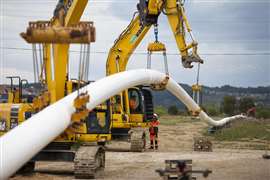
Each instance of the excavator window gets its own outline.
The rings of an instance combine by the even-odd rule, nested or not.
[[[107,102],[96,108],[90,112],[88,118],[86,119],[86,123],[88,131],[88,134],[105,134],[109,133],[110,129],[110,109],[108,108],[110,103],[110,101],[107,101]]]
[[[142,113],[142,100],[141,93],[136,89],[130,89],[128,93],[129,95],[129,101],[130,113],[133,114],[137,114]]]
[[[117,113],[117,114],[121,113],[121,96],[119,95],[117,95],[113,97],[111,101],[112,103],[111,102],[112,106],[112,109],[113,113]]]

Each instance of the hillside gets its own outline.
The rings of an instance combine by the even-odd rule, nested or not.
[[[250,97],[254,98],[256,103],[259,104],[266,106],[270,106],[270,86],[264,87],[255,87],[257,88],[251,87],[246,88],[240,87],[234,87],[227,85],[220,87],[213,87],[203,86],[202,96],[202,100],[203,104],[212,104],[219,105],[221,102],[224,96],[231,95],[229,96],[234,96],[238,98],[245,97]],[[184,109],[184,105],[178,101],[176,101],[175,97],[172,95],[167,91],[156,91],[153,93],[154,97],[154,103],[157,107],[157,105],[161,105],[167,107],[174,105],[182,109]],[[182,87],[191,95],[192,95],[192,91],[191,86],[190,86],[186,84],[181,84]]]
[[[224,96],[228,95],[238,97],[236,98],[247,97],[252,97],[254,98],[256,103],[266,106],[270,106],[270,86],[264,87],[255,87],[257,88],[251,87],[246,88],[240,87],[235,87],[227,85],[220,87],[213,87],[203,86],[202,99],[203,104],[212,104],[219,105],[222,100]],[[155,106],[161,105],[167,107],[174,105],[182,109],[184,109],[184,105],[178,101],[177,102],[176,98],[167,91],[154,91],[153,93]],[[192,94],[191,86],[190,86],[186,84],[181,84],[182,88],[183,87],[191,96]],[[33,93],[34,92],[41,88],[39,85],[35,84],[29,84],[29,87],[34,86],[31,88]],[[4,89],[9,87],[6,86],[4,87],[0,85],[0,95],[3,95],[5,93]]]

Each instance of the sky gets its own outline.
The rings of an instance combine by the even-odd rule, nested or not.
[[[198,52],[204,61],[200,71],[200,83],[207,86],[216,86],[229,85],[241,87],[270,86],[270,0],[185,0],[185,9],[194,34],[199,44]],[[33,73],[32,56],[31,45],[27,44],[18,34],[25,31],[29,21],[44,20],[49,20],[52,16],[57,0],[0,0],[0,84],[8,82],[4,76],[11,75],[20,75],[24,78],[33,81]],[[136,8],[137,0],[90,0],[81,20],[89,20],[94,21],[97,32],[97,37],[96,42],[91,45],[90,72],[89,79],[94,80],[99,79],[105,76],[105,66],[108,52],[116,39],[129,23]],[[166,44],[167,50],[170,75],[176,80],[181,83],[193,84],[196,80],[197,66],[192,69],[184,69],[181,64],[181,58],[165,15],[161,14],[159,18],[159,40]],[[154,34],[152,28],[131,57],[128,65],[128,69],[146,68],[147,50],[148,43],[154,40]],[[70,54],[71,77],[76,78],[77,74],[79,54],[75,52]],[[155,55],[153,58],[153,69],[164,71],[162,55]],[[77,51],[80,47],[72,45],[70,48]]]

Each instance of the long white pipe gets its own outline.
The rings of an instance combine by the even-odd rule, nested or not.
[[[202,111],[198,104],[191,98],[188,94],[177,82],[172,79],[170,79],[166,87],[168,91],[169,91],[187,106],[189,110],[196,112],[199,112],[199,116],[201,120],[204,120],[209,124],[213,126],[223,126],[229,122],[238,119],[242,119],[246,117],[242,115],[238,115],[230,117],[224,118],[218,121],[214,120],[207,115],[204,111]]]
[[[46,108],[32,117],[0,138],[0,179],[6,179],[12,175],[35,155],[60,134],[70,125],[70,117],[75,110],[73,106],[73,102],[77,95],[77,91]],[[113,96],[128,88],[143,84],[157,84],[162,82],[166,75],[152,70],[141,69],[139,70],[133,70],[119,73],[99,80],[81,89],[87,91],[90,96],[90,102],[86,105],[90,110],[103,102]],[[185,91],[174,80],[170,79],[167,85],[167,89],[186,105],[191,110],[197,111],[199,107]],[[214,121],[209,117],[202,110],[199,115],[202,119],[215,126],[220,126],[236,118],[236,117],[222,119],[221,121]]]

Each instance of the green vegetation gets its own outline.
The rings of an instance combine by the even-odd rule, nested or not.
[[[222,129],[222,130],[215,132],[217,133],[211,134],[205,133],[205,135],[206,135],[214,137],[214,139],[222,141],[232,141],[251,140],[255,139],[266,140],[270,140],[270,121],[260,121],[256,121],[234,122],[231,127]]]
[[[167,116],[162,116],[160,119],[160,124],[163,125],[172,125],[172,126],[176,125],[176,124],[181,122],[183,120],[182,118],[184,117],[179,116],[175,116],[165,115]]]
[[[265,108],[261,107],[263,108],[257,108],[256,113],[256,118],[260,118],[259,119],[261,118],[265,119],[270,118],[270,108]]]
[[[225,114],[232,115],[234,114],[236,107],[236,100],[235,96],[224,96],[222,104],[222,109]]]
[[[213,104],[207,104],[209,105],[205,105],[201,108],[206,111],[206,113],[210,115],[211,116],[216,116],[220,115],[220,111],[218,106]]]
[[[163,106],[157,106],[154,108],[154,112],[158,114],[160,116],[166,115],[167,113],[167,109]]]
[[[194,119],[188,116],[174,115],[164,115],[166,116],[162,116],[160,119],[160,124],[162,125],[166,125],[173,126],[179,123],[186,123],[199,122],[199,120],[198,119]]]
[[[168,114],[173,115],[177,115],[179,111],[178,110],[177,106],[175,105],[171,105],[173,106],[169,106],[168,110]]]
[[[239,110],[241,113],[245,113],[251,108],[255,106],[254,101],[254,99],[250,97],[243,97],[245,98],[241,98],[239,102]]]

